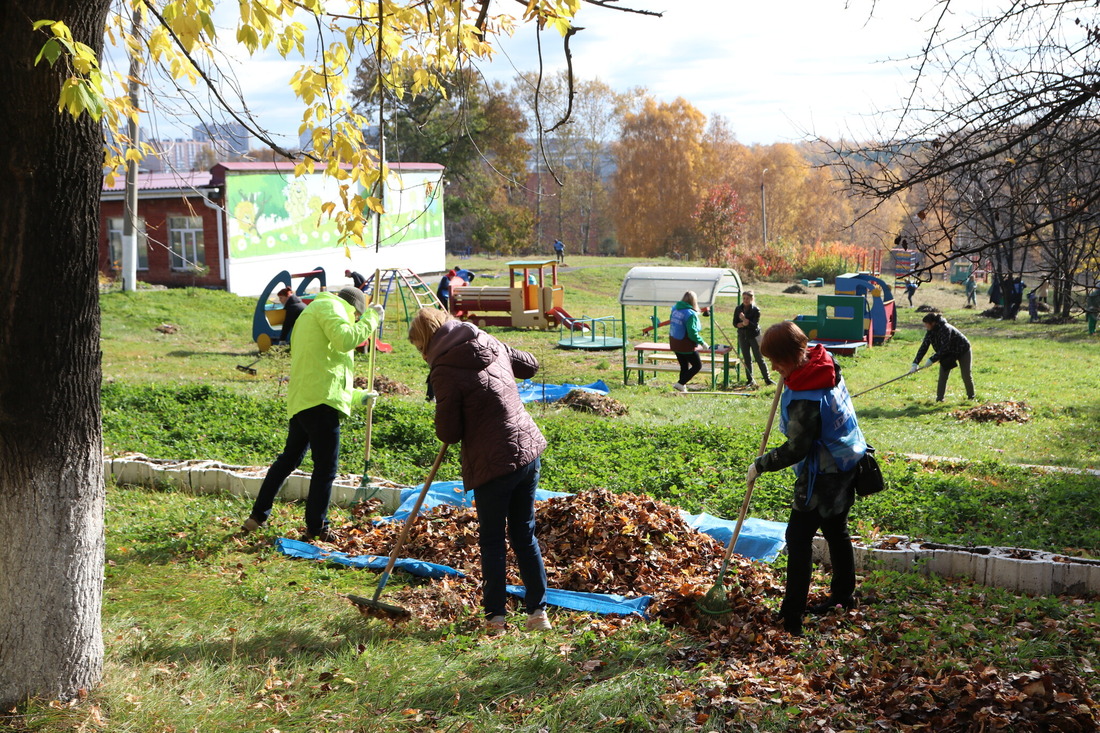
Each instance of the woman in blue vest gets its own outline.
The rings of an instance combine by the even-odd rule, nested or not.
[[[807,349],[808,338],[794,322],[786,321],[769,327],[762,338],[761,351],[783,378],[785,389],[781,401],[780,429],[787,438],[786,443],[764,454],[749,467],[748,480],[753,481],[758,474],[793,467],[795,475],[794,496],[785,536],[788,554],[786,589],[779,613],[784,629],[794,636],[801,635],[812,571],[812,540],[819,528],[828,544],[833,571],[829,599],[808,609],[812,613],[822,613],[837,606],[854,607],[855,574],[854,557],[846,521],[855,499],[856,466],[867,450],[839,365],[821,344]]]
[[[669,341],[671,349],[675,352],[680,368],[679,381],[674,386],[675,391],[687,392],[686,384],[702,369],[701,359],[696,350],[697,346],[708,348],[700,333],[699,311],[696,294],[692,291],[686,291],[681,301],[673,306],[670,318],[669,331]]]

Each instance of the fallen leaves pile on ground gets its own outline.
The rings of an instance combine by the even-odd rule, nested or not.
[[[960,420],[970,420],[980,422],[987,422],[994,421],[1000,424],[1006,422],[1027,422],[1030,418],[1030,408],[1026,402],[1018,401],[1007,401],[996,403],[988,403],[971,408],[956,410],[950,414]]]
[[[956,650],[949,659],[929,653],[913,658],[904,654],[906,636],[926,634],[943,619],[925,600],[901,598],[880,599],[864,592],[856,609],[807,618],[808,640],[795,639],[778,628],[771,609],[782,592],[781,577],[770,566],[733,557],[725,588],[730,613],[715,617],[701,613],[696,603],[715,583],[724,547],[685,525],[677,509],[648,497],[596,490],[537,503],[537,520],[550,586],[568,590],[655,596],[649,613],[663,622],[691,633],[668,647],[669,663],[687,670],[712,670],[692,684],[672,675],[662,699],[681,730],[709,730],[708,720],[758,720],[761,710],[782,706],[805,731],[861,729],[955,733],[978,731],[1097,731],[1097,706],[1086,684],[1071,666],[1034,661],[1030,672],[1006,672],[978,663],[966,668]],[[480,616],[480,570],[476,512],[446,505],[418,518],[402,555],[440,563],[463,570],[468,576],[421,583],[385,592],[380,600],[409,610],[419,623],[431,628],[462,621],[475,626]],[[333,548],[353,554],[388,555],[401,529],[400,523],[370,527],[368,506],[355,507],[352,519],[337,529]],[[590,621],[589,628],[602,637],[631,624],[634,620],[604,617]],[[598,678],[605,662],[599,659],[583,662],[591,678]],[[973,623],[1000,627],[1002,619],[981,617],[978,612]],[[511,560],[509,582],[520,583]],[[370,598],[373,586],[361,593]]]
[[[728,602],[736,611],[716,621],[697,612],[695,604],[715,583],[724,547],[703,533],[687,526],[676,508],[646,496],[613,493],[599,489],[539,502],[536,506],[537,530],[550,588],[631,596],[652,595],[649,613],[669,623],[710,634],[716,626],[743,626],[747,617],[771,626],[771,613],[761,601],[782,592],[772,567],[734,557],[726,585]],[[480,560],[476,511],[444,505],[417,519],[400,555],[446,565],[463,571],[468,578],[402,590],[430,599],[401,598],[421,608],[417,616],[429,625],[452,622],[462,611],[479,606]],[[389,555],[401,531],[401,523],[378,525],[349,523],[333,529],[333,542],[324,546],[353,555]],[[521,583],[510,560],[509,583]]]
[[[591,412],[606,417],[614,417],[628,414],[628,408],[622,403],[610,397],[582,390],[572,390],[557,403],[579,411]]]

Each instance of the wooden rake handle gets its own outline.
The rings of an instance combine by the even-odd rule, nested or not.
[[[380,596],[387,582],[398,556],[408,537],[412,525],[415,521],[425,498],[439,469],[448,449],[448,444],[444,443],[440,449],[414,505],[405,521],[400,535],[392,550],[386,567],[381,577],[373,598],[376,602]]]
[[[748,511],[755,483],[755,479],[747,482],[745,495],[735,527],[734,532],[726,549],[719,578],[724,577],[732,554]],[[774,395],[765,429],[757,455],[757,459],[765,453],[784,385],[781,378],[777,383],[776,391]]]

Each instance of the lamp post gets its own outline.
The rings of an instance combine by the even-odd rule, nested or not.
[[[761,206],[762,228],[762,243],[766,246],[768,239],[767,229],[766,206],[765,179],[765,175],[769,169],[763,168],[761,175],[760,194]]]

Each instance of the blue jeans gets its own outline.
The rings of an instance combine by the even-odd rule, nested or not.
[[[327,516],[333,482],[337,473],[340,444],[340,412],[329,405],[323,404],[300,411],[290,419],[285,447],[269,469],[253,505],[251,517],[261,525],[269,518],[274,500],[286,479],[302,462],[307,449],[311,451],[314,467],[311,477],[305,512],[307,532],[313,536],[321,535],[328,527]]]
[[[492,480],[474,489],[475,506],[480,527],[479,538],[483,580],[483,604],[487,618],[506,614],[506,532],[516,558],[525,590],[525,607],[528,614],[545,607],[545,600],[547,580],[539,545],[535,537],[535,517],[534,502],[540,474],[540,458],[509,474]]]

